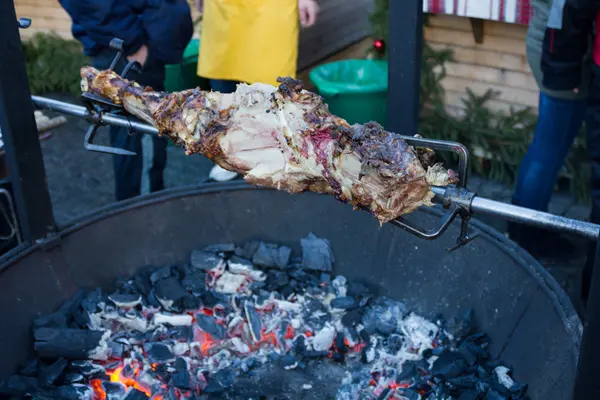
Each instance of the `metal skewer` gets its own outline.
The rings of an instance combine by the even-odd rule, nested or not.
[[[468,165],[468,155],[464,146],[454,142],[449,142],[410,137],[404,137],[412,146],[426,147],[441,150],[449,150],[459,153],[459,175],[461,179],[455,187],[435,187],[431,190],[436,194],[435,202],[442,205],[450,210],[443,219],[440,227],[432,231],[427,231],[420,227],[412,225],[403,219],[392,221],[393,224],[424,239],[434,239],[440,236],[457,216],[467,221],[474,214],[480,213],[519,223],[564,233],[577,235],[589,239],[596,240],[600,235],[600,226],[593,224],[533,210],[480,197],[466,188],[466,176]],[[126,128],[136,132],[157,135],[159,129],[125,116],[103,113],[96,113],[85,107],[38,96],[32,96],[33,103],[39,107],[85,119],[91,122]],[[463,234],[459,240],[466,241],[460,245],[470,241],[466,231],[469,224],[465,222]]]

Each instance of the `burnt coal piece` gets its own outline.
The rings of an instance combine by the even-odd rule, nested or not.
[[[260,241],[215,244],[193,252],[187,264],[144,269],[129,279],[118,279],[115,291],[105,295],[100,289],[78,293],[54,313],[37,319],[33,325],[37,359],[31,360],[16,374],[0,384],[0,394],[18,398],[91,400],[274,399],[408,399],[413,400],[526,399],[527,385],[515,381],[511,370],[488,353],[489,339],[485,334],[476,332],[473,312],[446,323],[441,319],[434,323],[411,312],[398,300],[375,296],[375,291],[360,282],[349,282],[344,276],[332,276],[335,260],[329,241],[311,234],[301,240],[302,254],[296,257],[288,247]]]

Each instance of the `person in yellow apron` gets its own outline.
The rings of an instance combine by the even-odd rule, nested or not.
[[[278,86],[277,78],[289,76],[295,78],[298,54],[299,21],[304,28],[315,24],[319,8],[315,0],[196,0],[196,5],[203,14],[197,74],[210,80],[212,90],[224,93],[234,92],[238,82],[253,83],[264,83]],[[215,166],[211,172],[210,177],[215,180],[229,180],[237,175]]]

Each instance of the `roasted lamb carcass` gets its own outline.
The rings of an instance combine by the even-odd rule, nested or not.
[[[99,71],[89,66],[81,69],[83,91],[100,95],[124,107],[128,112],[158,128],[161,133],[186,149],[187,154],[201,153],[225,169],[242,174],[247,182],[297,193],[307,190],[334,195],[337,199],[371,211],[382,224],[414,210],[421,205],[431,205],[431,185],[444,186],[456,180],[454,173],[430,162],[431,151],[419,154],[397,135],[386,131],[379,124],[349,125],[345,120],[331,114],[319,96],[303,89],[300,81],[289,78],[280,79],[279,88],[264,84],[238,85],[236,93],[224,94],[193,89],[170,94],[146,88],[122,78],[112,71]]]

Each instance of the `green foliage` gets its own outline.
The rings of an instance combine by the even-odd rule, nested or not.
[[[537,119],[530,109],[517,110],[512,108],[508,113],[489,108],[489,102],[497,97],[498,93],[491,90],[482,95],[477,95],[467,88],[460,111],[450,113],[445,104],[445,94],[441,82],[446,75],[445,63],[452,60],[453,55],[450,49],[436,51],[424,42],[422,57],[421,86],[420,100],[421,108],[419,132],[423,137],[460,142],[465,145],[473,157],[470,166],[471,172],[510,185],[515,183],[520,163],[526,153],[532,138]],[[569,178],[571,192],[581,200],[588,201],[589,173],[584,139],[578,139],[572,149],[561,175]],[[375,7],[371,20],[374,38],[386,41],[388,33],[387,23],[389,0],[375,0]],[[386,54],[371,53],[372,56],[386,58]],[[450,156],[439,153],[444,157]]]
[[[90,61],[84,56],[82,48],[77,41],[64,39],[54,33],[38,33],[23,43],[23,47],[31,93],[36,94],[55,92],[69,92],[78,96],[80,92],[80,83],[79,70]]]

